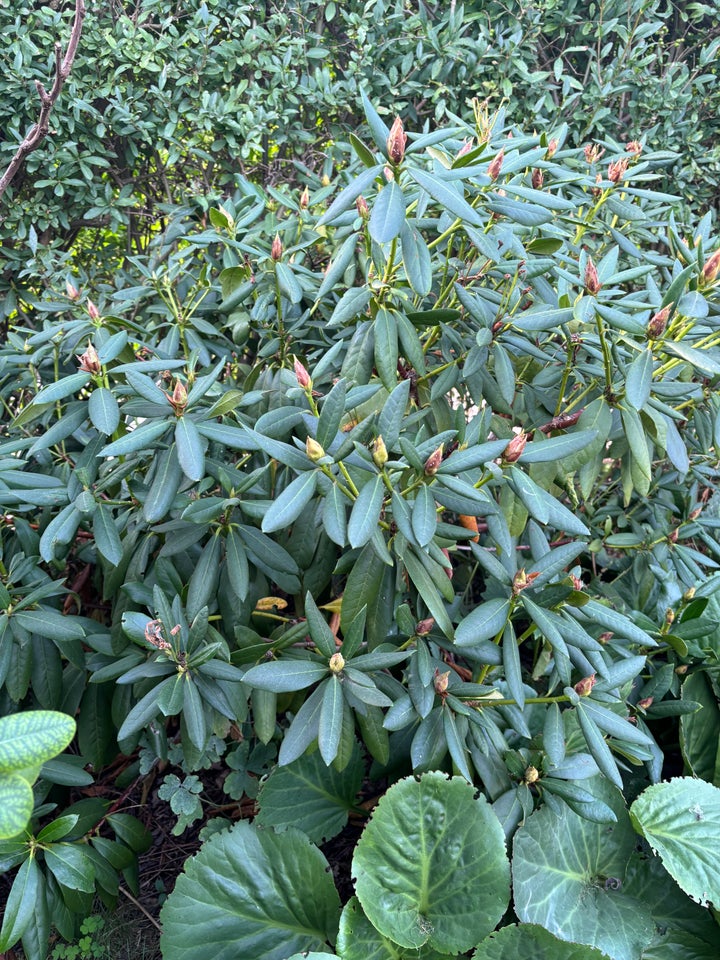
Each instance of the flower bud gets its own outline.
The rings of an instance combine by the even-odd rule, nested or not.
[[[321,184],[324,188],[325,187],[329,186],[331,181],[330,180],[329,176],[327,174],[323,174],[321,178]]]
[[[310,197],[309,190],[306,185],[301,194],[299,202],[301,209],[305,209],[309,206]]]
[[[603,644],[607,644],[611,640],[613,636],[613,632],[604,632],[599,635],[597,639],[599,643]]]
[[[384,166],[383,172],[386,182],[392,182],[395,178],[393,170],[390,166]]]
[[[430,617],[416,623],[415,634],[418,636],[425,636],[430,633],[435,625],[435,618]]]
[[[624,178],[628,167],[628,158],[622,158],[618,160],[610,163],[608,169],[608,178],[612,183],[617,183]]]
[[[577,694],[582,697],[588,696],[596,682],[596,675],[594,673],[584,678],[574,685],[574,689]]]
[[[632,140],[626,144],[625,148],[627,152],[635,156],[635,157],[639,156],[643,148],[641,143],[636,140]]]
[[[524,568],[522,568],[514,575],[512,587],[512,592],[514,596],[518,595],[525,589],[531,586],[534,580],[539,576],[539,572],[537,571],[527,574]]]
[[[296,377],[299,386],[305,390],[312,390],[312,380],[307,370],[301,362],[296,358],[294,358],[294,370]]]
[[[437,471],[442,461],[444,444],[441,444],[427,459],[424,466],[424,473],[428,476],[433,476]]]
[[[696,587],[690,587],[683,595],[683,600],[689,602],[694,599],[696,591]],[[699,515],[699,510],[698,513]]]
[[[660,338],[665,332],[670,314],[670,304],[655,313],[648,323],[646,331],[647,338],[652,340]]]
[[[331,672],[336,675],[343,671],[345,664],[345,660],[340,652],[334,654],[330,657],[328,665]]]
[[[605,153],[605,149],[597,144],[587,144],[584,148],[584,154],[586,161],[590,164],[597,162]]]
[[[537,190],[539,190],[542,188],[544,181],[544,175],[543,171],[539,168],[534,168],[532,172],[531,179],[532,187]]]
[[[539,778],[539,772],[533,765],[529,765],[526,769],[524,775],[524,782],[528,785],[535,783]]]
[[[637,705],[641,710],[647,710],[652,704],[655,698],[652,697],[649,697],[638,700]]]
[[[272,260],[277,262],[282,258],[283,250],[283,246],[278,234],[277,233],[272,243],[271,250],[271,256]]]
[[[66,294],[69,299],[73,301],[77,301],[80,297],[80,293],[78,289],[68,280],[66,282]]]
[[[444,672],[441,673],[437,668],[434,674],[433,682],[435,691],[439,696],[444,697],[447,691],[449,681],[450,671]]]
[[[504,158],[504,150],[502,147],[498,153],[490,163],[488,167],[487,173],[491,180],[496,180],[502,169]]]
[[[513,463],[517,461],[524,451],[527,441],[527,434],[523,431],[513,436],[501,457],[505,463]]]
[[[720,248],[715,253],[711,255],[704,265],[702,272],[702,280],[707,284],[714,282],[720,270]]]
[[[602,182],[602,174],[598,173],[595,180],[596,186],[591,188],[591,194],[595,197],[599,197],[602,193],[602,188],[600,185]]]
[[[177,415],[181,415],[183,412],[187,404],[187,390],[183,383],[179,380],[176,380],[172,395],[166,394]]]
[[[312,437],[308,437],[306,440],[306,454],[311,461],[317,462],[325,456],[324,448]]]
[[[551,159],[555,154],[559,145],[557,139],[551,139],[548,144],[545,159]]]
[[[455,159],[458,159],[463,156],[469,152],[473,149],[473,137],[468,140],[464,141],[463,145],[457,154]]]
[[[667,608],[665,615],[665,623],[669,626],[673,624],[675,620],[675,613],[671,608]]]
[[[379,469],[382,469],[388,461],[388,453],[382,436],[378,436],[374,442],[372,448],[372,457],[375,464]]]
[[[678,675],[682,676],[688,672],[688,664],[681,664],[675,668],[674,672]]]
[[[597,270],[591,257],[589,257],[586,264],[584,280],[585,291],[590,295],[596,295],[603,285],[600,283]]]
[[[396,117],[389,134],[387,141],[387,151],[389,159],[395,164],[400,164],[404,156],[407,140],[407,136],[404,132],[403,124],[400,117]]]
[[[358,214],[364,220],[368,220],[370,215],[370,214],[367,202],[361,194],[355,201]]]
[[[88,300],[87,307],[88,313],[92,321],[97,322],[101,317],[100,312],[95,304],[90,300]]]
[[[80,370],[97,376],[101,371],[101,366],[98,355],[92,343],[89,341],[87,349],[82,355],[77,356],[80,366]]]

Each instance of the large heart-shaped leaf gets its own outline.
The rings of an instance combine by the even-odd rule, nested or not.
[[[189,860],[164,906],[161,915],[163,930],[161,945],[164,960],[237,960],[240,956],[259,960],[282,960],[302,950],[322,950],[327,940],[334,940],[340,911],[339,899],[326,858],[300,831],[293,829],[278,834],[270,830],[261,830],[242,820],[233,827],[210,838],[195,857]]]
[[[582,785],[614,810],[616,823],[598,823],[583,819],[565,806],[557,811],[546,806],[532,814],[515,835],[513,862],[513,888],[516,914],[522,922],[539,924],[561,939],[595,946],[615,960],[639,960],[643,949],[653,936],[654,924],[646,907],[624,891],[623,884],[628,862],[634,850],[635,840],[621,794],[599,777]]]
[[[631,806],[630,815],[633,824],[659,854],[665,867],[687,894],[702,904],[720,904],[720,876],[718,872],[718,839],[720,835],[720,789],[704,781],[688,777],[674,779],[667,783],[655,784],[647,788]]]
[[[497,925],[509,902],[509,871],[503,831],[495,814],[482,796],[476,798],[474,788],[461,778],[448,779],[442,773],[430,773],[419,779],[407,778],[395,783],[380,801],[357,846],[353,864],[357,895],[367,916],[380,933],[404,947],[418,948],[426,944],[439,952],[456,953],[472,948]]]
[[[524,957],[532,957],[532,960],[606,960],[606,955],[595,948],[585,945],[560,940],[541,926],[533,924],[509,925],[492,934],[481,943],[473,955],[472,960],[517,960]]]

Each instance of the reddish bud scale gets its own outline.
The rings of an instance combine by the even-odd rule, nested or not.
[[[488,167],[487,173],[491,180],[496,180],[500,174],[503,165],[504,157],[504,149],[501,149],[491,162]]]
[[[720,249],[709,257],[704,266],[702,272],[702,278],[705,283],[713,283],[717,277],[720,270]]]
[[[415,629],[416,636],[425,636],[429,634],[435,625],[435,620],[431,617],[418,622]]]
[[[92,321],[96,321],[100,320],[101,316],[100,312],[95,304],[90,300],[88,300],[87,307],[88,313]]]
[[[396,165],[401,163],[404,156],[407,140],[407,136],[404,132],[403,124],[400,117],[396,117],[389,134],[387,141],[387,151],[389,159]]]
[[[444,697],[447,691],[449,681],[450,671],[445,672],[441,672],[436,668],[434,675],[434,687],[435,691],[439,696]]]
[[[574,685],[574,689],[577,694],[582,697],[588,696],[596,682],[596,676],[594,673],[584,678]]]
[[[546,159],[551,159],[555,154],[558,148],[558,143],[557,139],[551,139],[548,144],[547,149],[546,155]]]
[[[83,354],[77,357],[80,365],[80,370],[97,376],[101,371],[101,366],[98,355],[92,343],[89,342],[87,349]]]
[[[299,386],[305,390],[312,390],[312,380],[307,370],[301,362],[296,357],[294,360],[294,371]]]
[[[532,187],[537,190],[539,190],[542,188],[544,181],[544,175],[543,171],[539,168],[534,168],[532,172],[531,179]]]
[[[668,305],[655,313],[648,323],[646,331],[648,339],[658,339],[664,334],[670,314],[670,306]]]
[[[513,463],[517,461],[522,454],[527,443],[527,435],[523,430],[511,439],[502,456],[503,461],[507,463]]]
[[[442,443],[427,459],[424,466],[424,473],[428,476],[433,476],[437,471],[442,461],[443,451],[444,446]]]
[[[593,260],[589,256],[585,269],[584,284],[586,292],[590,295],[596,295],[600,290],[602,286],[599,280],[597,269],[594,264]]]
[[[628,158],[622,158],[618,160],[610,163],[608,169],[608,178],[612,183],[617,183],[624,178],[628,168]]]
[[[370,214],[367,202],[361,194],[356,200],[356,208],[358,213],[363,220],[369,219]]]
[[[271,247],[271,256],[272,260],[277,262],[282,258],[283,250],[283,246],[278,233],[276,234]]]

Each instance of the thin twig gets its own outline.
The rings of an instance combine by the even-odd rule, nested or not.
[[[118,890],[140,910],[158,931],[162,932],[162,928],[159,924],[139,901],[122,886],[118,886]]]
[[[49,119],[52,108],[58,99],[63,86],[69,75],[80,39],[85,12],[85,0],[75,0],[75,14],[68,45],[65,56],[61,59],[62,47],[58,41],[55,45],[55,74],[52,86],[49,93],[40,81],[36,80],[35,83],[40,100],[40,113],[38,121],[23,140],[7,168],[0,179],[0,200],[29,154],[37,148],[49,133]]]

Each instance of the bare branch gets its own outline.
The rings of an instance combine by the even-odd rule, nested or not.
[[[63,86],[69,75],[76,53],[80,38],[86,10],[84,0],[75,0],[75,13],[69,42],[64,57],[62,57],[62,48],[59,42],[55,44],[55,73],[53,83],[49,93],[40,81],[35,81],[40,101],[40,114],[38,120],[21,143],[6,170],[0,178],[0,200],[23,164],[28,155],[37,148],[49,133],[49,119],[52,108],[58,99]]]

